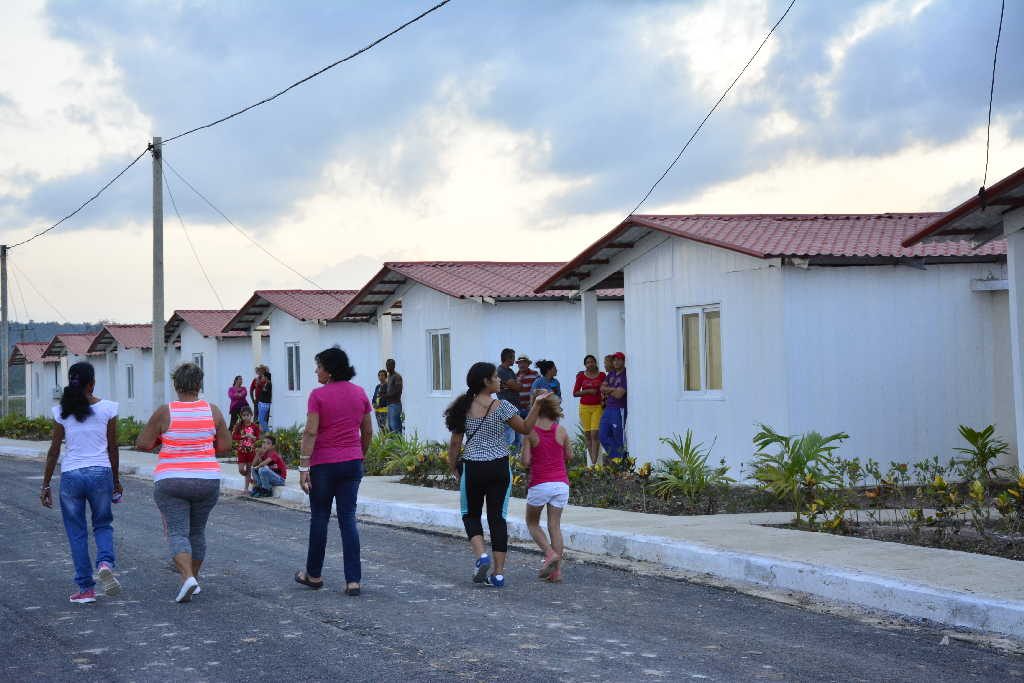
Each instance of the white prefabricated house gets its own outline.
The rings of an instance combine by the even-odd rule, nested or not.
[[[903,240],[902,247],[913,248],[922,243],[931,244],[953,241],[961,242],[963,247],[973,251],[998,239],[1005,239],[1007,265],[1005,277],[988,279],[975,284],[977,290],[990,293],[994,315],[993,330],[999,340],[1008,340],[1011,361],[1008,374],[997,379],[999,389],[994,410],[1005,426],[1012,415],[1015,430],[1003,429],[1017,446],[1017,464],[1024,470],[1024,451],[1020,448],[1024,441],[1024,167],[966,200],[958,206]],[[1003,363],[1006,357],[1000,348],[998,362]]]
[[[88,353],[100,353],[105,356],[110,399],[119,402],[119,416],[130,417],[143,422],[147,421],[154,410],[153,395],[152,326],[148,324],[132,324],[128,325],[110,324],[102,328],[88,349]],[[169,380],[165,378],[164,396],[168,401],[172,399]]]
[[[238,312],[233,310],[175,310],[165,326],[165,341],[169,372],[181,362],[194,362],[204,369],[204,387],[202,395],[204,399],[219,406],[225,416],[229,414],[228,388],[232,385],[235,376],[241,375],[247,388],[253,374],[252,345],[249,335],[242,331],[225,332],[223,328]]]
[[[95,382],[94,395],[103,398],[107,398],[111,396],[110,372],[107,366],[108,359],[105,354],[98,352],[89,352],[89,348],[96,337],[98,333],[94,332],[86,333],[72,333],[55,335],[44,352],[44,356],[53,357],[59,359],[59,386],[61,390],[67,383],[67,375],[69,367],[77,362],[86,361],[93,365],[95,372]]]
[[[269,368],[272,376],[273,394],[270,422],[275,429],[305,424],[309,392],[317,386],[314,358],[320,351],[335,345],[345,350],[357,372],[354,382],[360,385],[371,394],[375,384],[380,352],[376,325],[359,325],[345,322],[329,323],[356,293],[352,290],[259,290],[224,326],[224,331],[241,331],[269,341],[257,354],[252,346],[251,367],[261,362]]]
[[[1006,295],[990,284],[1006,280],[1006,243],[998,239],[976,249],[957,243],[903,247],[901,241],[942,214],[886,214],[878,215],[632,215],[543,283],[541,287],[587,291],[603,287],[624,286],[628,391],[627,441],[630,454],[645,462],[671,456],[659,438],[692,429],[705,446],[715,442],[712,461],[723,457],[736,477],[753,452],[752,437],[761,422],[789,435],[809,431],[850,434],[839,453],[887,463],[951,457],[959,444],[958,425],[984,426],[993,423],[1016,449]]]
[[[51,415],[50,409],[58,402],[54,390],[61,386],[59,373],[60,367],[59,358],[45,357],[45,352],[50,342],[18,342],[13,347],[8,362],[9,366],[23,365],[25,369],[25,413],[27,417],[47,417]]]
[[[592,303],[593,317],[584,317],[584,306],[567,291],[534,292],[536,287],[561,267],[559,263],[441,262],[416,262],[387,264],[342,310],[336,320],[376,322],[382,331],[389,328],[387,321],[396,311],[401,311],[401,332],[382,344],[382,357],[394,357],[404,381],[403,404],[406,434],[416,433],[423,438],[443,440],[448,437],[441,414],[457,393],[465,392],[465,373],[477,360],[498,363],[501,350],[507,347],[534,360],[547,359],[555,361],[562,386],[566,418],[563,424],[574,434],[578,422],[577,401],[570,396],[575,377],[587,352],[600,356],[622,350],[624,342],[622,291],[600,290]],[[593,328],[601,344],[588,344],[587,326]]]

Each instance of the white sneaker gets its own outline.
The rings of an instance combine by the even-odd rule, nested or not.
[[[189,577],[182,585],[176,597],[175,601],[179,603],[190,602],[192,596],[196,591],[196,589],[200,586],[194,577]]]
[[[99,565],[97,576],[101,583],[103,591],[106,596],[115,596],[120,592],[121,586],[114,574],[111,567],[105,562]]]
[[[193,595],[199,595],[201,592],[201,587],[197,584],[194,591],[193,590]]]

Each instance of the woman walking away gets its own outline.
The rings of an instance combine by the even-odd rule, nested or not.
[[[555,582],[561,581],[561,564],[564,548],[560,524],[562,511],[569,502],[569,480],[565,464],[572,458],[572,448],[567,432],[558,422],[563,415],[559,399],[555,395],[536,402],[539,406],[539,416],[533,431],[524,441],[522,460],[524,467],[529,468],[529,478],[526,513],[526,523],[532,537],[544,553],[544,561],[539,574],[540,578]],[[547,507],[547,523],[550,542],[540,526],[540,514]]]
[[[531,391],[535,398],[538,393],[542,391],[553,394],[561,399],[561,387],[559,381],[556,377],[557,373],[557,368],[554,362],[549,360],[539,360],[536,365],[540,375],[533,383]]]
[[[521,417],[517,408],[511,402],[491,398],[500,388],[496,365],[479,361],[470,368],[466,380],[468,390],[452,402],[445,412],[446,425],[451,434],[448,453],[450,468],[460,481],[461,514],[472,551],[476,557],[473,581],[495,587],[503,587],[505,582],[503,573],[507,552],[508,537],[506,520],[511,489],[511,474],[508,445],[505,436],[506,425],[524,436],[531,432],[538,418],[539,402],[549,395],[546,391],[538,395],[525,420]],[[493,559],[485,552],[481,515],[486,503]]]
[[[387,371],[383,369],[378,371],[378,384],[375,388],[371,403],[373,407],[376,420],[379,432],[383,433],[388,431],[387,421],[388,409],[386,402],[388,375]]]
[[[47,454],[40,497],[42,505],[52,509],[51,481],[63,440],[68,444],[61,465],[60,490],[60,506],[75,569],[75,580],[80,590],[69,597],[72,603],[95,603],[95,583],[90,555],[86,503],[90,508],[93,536],[97,551],[97,575],[107,596],[114,596],[120,591],[120,584],[114,575],[115,559],[112,522],[112,501],[121,499],[122,487],[119,481],[119,453],[116,434],[118,403],[94,397],[95,375],[93,365],[81,361],[69,367],[68,384],[65,388],[59,405],[53,408],[54,423],[50,448]]]
[[[243,493],[249,493],[252,480],[252,467],[261,433],[260,427],[253,420],[253,414],[250,408],[246,406],[241,409],[238,422],[232,430],[231,435],[237,460],[238,473],[244,477]]]
[[[178,400],[157,408],[136,440],[137,449],[150,451],[162,443],[154,476],[154,499],[162,517],[172,558],[180,574],[182,581],[175,599],[178,603],[189,602],[194,594],[199,594],[198,574],[205,557],[206,546],[205,529],[209,515],[219,499],[221,471],[215,455],[230,453],[231,438],[219,407],[198,398],[203,385],[203,370],[195,363],[183,363],[172,372],[172,381]]]
[[[305,571],[295,572],[295,581],[314,589],[323,588],[322,572],[332,505],[337,500],[338,521],[341,533],[347,596],[359,596],[361,577],[360,545],[356,517],[357,495],[363,472],[363,460],[372,439],[371,405],[365,391],[358,385],[351,382],[355,372],[346,353],[338,347],[332,347],[315,355],[317,381],[324,385],[313,390],[308,399],[307,420],[302,439],[299,471],[301,488],[309,495],[311,512],[308,549]]]
[[[249,407],[247,399],[247,390],[243,385],[243,376],[237,375],[234,379],[232,387],[228,388],[230,422],[228,426],[229,430],[233,430],[241,409]]]
[[[584,357],[584,370],[577,374],[573,391],[573,396],[580,398],[579,413],[581,429],[583,430],[591,465],[597,464],[600,459],[600,450],[599,429],[603,408],[600,388],[606,378],[605,373],[599,371],[597,360],[594,355],[589,354]]]

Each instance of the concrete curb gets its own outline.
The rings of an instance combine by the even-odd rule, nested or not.
[[[635,534],[567,524],[562,527],[568,549],[594,555],[648,562],[665,567],[778,590],[800,592],[824,599],[957,627],[998,633],[1024,640],[1024,601],[996,599],[839,567],[812,564],[726,550],[709,545],[652,535]],[[461,516],[455,507],[409,503],[364,496],[358,502],[358,514],[386,523],[425,526],[460,532],[463,528]],[[305,507],[309,501],[303,492],[294,488],[281,487],[275,490],[274,498]],[[0,455],[18,458],[41,458],[46,452],[36,449],[0,445]],[[509,522],[509,535],[517,541],[530,541],[524,521],[512,518]],[[222,482],[222,490],[241,492],[244,479],[238,475],[226,475]],[[146,478],[152,478],[154,466],[128,465],[122,471]]]

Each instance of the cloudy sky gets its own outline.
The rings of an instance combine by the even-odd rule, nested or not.
[[[454,0],[448,6],[359,58],[242,117],[167,145],[166,159],[232,219],[283,260],[324,287],[359,288],[386,259],[566,260],[616,224],[643,195],[788,4],[782,0],[700,0],[689,2]],[[965,199],[981,185],[989,82],[999,0],[800,0],[746,75],[643,210],[650,213],[841,212],[945,210]],[[55,2],[12,1],[0,6],[0,239],[11,244],[50,224],[80,203],[144,148],[152,135],[171,136],[251,103],[354,50],[430,5],[416,2]],[[13,251],[15,317],[56,318],[43,296],[70,320],[146,321],[150,314],[151,168],[147,157],[90,207],[51,234]],[[168,172],[170,186],[196,248],[225,307],[239,307],[255,289],[310,286],[251,245]],[[990,184],[1024,164],[1024,2],[1010,0],[1005,17],[993,115]],[[165,199],[167,309],[219,307],[191,254],[169,200]]]

